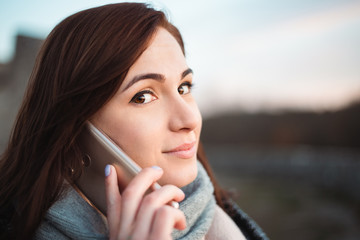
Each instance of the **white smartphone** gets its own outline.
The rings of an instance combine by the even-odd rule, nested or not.
[[[88,121],[84,129],[80,135],[80,146],[84,154],[84,170],[76,184],[80,190],[90,201],[97,208],[106,216],[106,205],[105,184],[104,169],[107,164],[111,164],[115,167],[117,174],[120,193],[124,190],[133,177],[141,171],[141,167],[134,162],[130,157],[103,132],[97,128],[91,123]],[[159,183],[155,183],[150,187],[153,190],[160,188]],[[173,201],[169,203],[174,207],[178,208],[179,204]]]

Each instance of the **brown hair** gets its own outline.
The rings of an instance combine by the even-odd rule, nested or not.
[[[147,47],[157,28],[162,27],[169,31],[176,39],[184,52],[184,44],[178,29],[168,22],[163,12],[157,11],[142,3],[121,3],[107,5],[82,11],[67,18],[55,27],[44,43],[36,61],[32,75],[7,148],[2,157],[0,164],[0,218],[9,218],[8,231],[14,233],[13,237],[18,239],[29,238],[34,234],[48,208],[57,200],[63,190],[63,183],[65,179],[71,183],[81,174],[82,165],[81,160],[81,152],[78,147],[77,138],[85,122],[107,102],[115,93],[121,84],[129,69]],[[210,173],[209,166],[202,150],[199,148],[199,158]],[[216,194],[220,202],[220,191],[217,187]]]

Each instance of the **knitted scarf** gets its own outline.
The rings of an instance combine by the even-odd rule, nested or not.
[[[198,169],[198,174],[196,178],[193,182],[186,186],[182,188],[186,196],[184,200],[180,204],[180,209],[184,212],[186,219],[187,224],[187,228],[181,231],[175,230],[173,231],[172,236],[175,239],[188,240],[186,239],[193,240],[202,239],[208,231],[211,225],[215,211],[216,202],[213,194],[214,190],[213,186],[205,170],[199,161],[197,165]]]
[[[61,199],[60,199],[49,209],[36,233],[35,239],[39,240],[56,239],[108,239],[108,232],[106,220],[102,218],[100,214],[93,208],[71,187]],[[214,189],[208,176],[202,165],[198,162],[198,174],[195,180],[188,185],[182,188],[186,196],[184,201],[180,202],[180,209],[185,213],[187,224],[187,228],[182,231],[174,230],[172,236],[175,239],[179,239],[183,240],[187,239],[192,240],[201,239],[208,231],[211,225],[213,218],[216,204],[213,194]]]

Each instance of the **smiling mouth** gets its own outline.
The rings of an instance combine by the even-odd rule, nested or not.
[[[176,156],[176,157],[186,159],[192,158],[196,153],[197,152],[196,145],[196,141],[195,141],[191,143],[186,143],[179,146],[173,149],[168,151],[164,151],[163,153]]]

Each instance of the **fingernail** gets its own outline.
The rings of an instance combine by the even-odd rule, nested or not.
[[[110,174],[110,170],[111,171],[110,165],[106,165],[105,170],[105,175],[107,178]]]
[[[158,166],[152,166],[153,169],[157,170],[161,170],[163,169]]]
[[[175,208],[175,209],[179,209],[179,203],[174,201],[171,201],[171,206]]]

